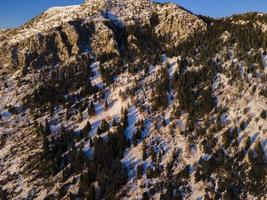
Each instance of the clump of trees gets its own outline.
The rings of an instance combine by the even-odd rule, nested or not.
[[[33,91],[33,93],[27,96],[24,101],[27,106],[32,107],[39,107],[41,106],[45,108],[49,103],[53,105],[66,103],[64,102],[69,101],[72,99],[66,99],[66,95],[67,97],[73,91],[80,89],[78,96],[80,95],[84,97],[91,95],[99,90],[97,87],[92,85],[90,80],[91,68],[89,67],[90,63],[86,62],[86,60],[79,60],[75,63],[73,63],[63,67],[57,67],[56,69],[52,69],[48,70],[48,72],[44,70],[40,72],[40,76],[39,79],[40,83]]]
[[[166,67],[163,67],[160,71],[158,75],[159,78],[158,78],[155,86],[155,90],[153,90],[151,95],[152,97],[152,106],[153,110],[157,111],[158,110],[161,108],[163,109],[167,107],[169,103],[168,97],[168,93],[170,90],[169,75],[167,70]]]
[[[100,127],[101,132],[108,132],[106,141],[101,137],[90,138],[90,148],[94,147],[94,152],[93,157],[88,158],[83,150],[83,139],[89,137],[89,133],[91,129],[91,125],[89,121],[79,134],[62,126],[57,135],[52,135],[49,122],[47,119],[44,125],[35,123],[36,130],[43,144],[40,159],[40,163],[45,163],[44,165],[40,164],[39,169],[44,177],[50,177],[55,175],[62,171],[62,179],[66,180],[73,175],[80,175],[79,189],[79,193],[73,196],[92,199],[113,198],[122,185],[126,183],[128,176],[125,166],[121,162],[125,149],[130,145],[125,135],[125,131],[128,125],[128,111],[125,109],[120,123],[116,123],[116,128],[114,132],[110,132],[110,124],[105,120],[103,120]],[[67,191],[63,187],[59,189],[59,198],[63,198]],[[95,180],[99,183],[97,189],[94,184]]]

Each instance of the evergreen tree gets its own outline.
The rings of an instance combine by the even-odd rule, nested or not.
[[[230,136],[230,132],[229,131],[231,130],[228,130],[224,132],[222,137],[222,141],[225,148],[228,148],[230,145],[231,141]]]
[[[162,126],[165,127],[167,124],[165,118],[163,118],[162,122]]]
[[[94,116],[96,114],[95,107],[94,103],[92,101],[90,105],[88,108],[88,115],[90,116]]]
[[[106,120],[102,120],[101,125],[101,132],[103,133],[109,130],[109,124]]]
[[[89,200],[95,200],[96,198],[96,190],[93,184],[91,184],[88,194],[86,195],[86,199]]]
[[[93,96],[93,100],[96,104],[97,100],[97,94],[95,92]]]
[[[143,161],[145,161],[147,158],[147,144],[144,139],[142,146],[143,153],[142,154]]]
[[[89,141],[90,148],[91,147],[95,146],[94,145],[92,138],[90,138]]]
[[[143,139],[142,138],[142,131],[138,128],[136,132],[136,136],[137,140]]]
[[[137,178],[140,179],[141,179],[143,174],[144,168],[142,164],[141,164],[137,166]]]
[[[125,108],[122,120],[123,127],[125,128],[129,125],[128,120],[128,110],[126,109]]]
[[[87,137],[92,127],[90,123],[90,122],[89,120],[83,129],[81,134],[83,139],[84,137],[85,139],[86,135]]]
[[[173,186],[171,182],[169,183],[168,183],[166,192],[165,197],[167,199],[173,199]]]
[[[45,135],[47,136],[51,134],[51,131],[50,126],[47,119],[45,121]]]
[[[249,150],[249,149],[251,145],[251,139],[249,135],[245,140],[245,149],[248,150]]]
[[[69,108],[67,108],[66,111],[65,116],[65,120],[69,120],[71,116]]]
[[[264,110],[263,109],[260,115],[262,119],[267,119],[267,112]]]
[[[152,167],[149,166],[146,171],[146,177],[149,179],[153,178],[153,172],[154,174]]]
[[[149,153],[151,157],[152,162],[155,162],[157,158],[157,155],[155,151],[154,147],[151,147]]]
[[[49,142],[48,138],[45,136],[43,138],[43,152],[45,155],[50,153]]]
[[[113,118],[112,126],[114,127],[118,125],[116,120],[117,119]]]
[[[256,152],[259,163],[264,163],[265,158],[265,154],[260,141],[257,141],[255,145],[255,152]]]
[[[84,162],[85,160],[84,155],[85,157],[84,153],[80,147],[78,150],[75,149],[71,151],[70,156],[70,163],[72,167],[76,173],[80,172],[83,168]]]
[[[144,131],[145,129],[145,123],[143,119],[140,121],[140,127],[141,131]]]
[[[102,133],[101,128],[99,126],[97,130],[97,135],[101,135]]]
[[[243,132],[246,128],[246,124],[244,120],[241,122],[240,128]]]
[[[232,136],[235,141],[238,137],[238,129],[239,128],[235,127],[232,132]]]
[[[109,102],[105,101],[105,105],[104,108],[105,106],[105,111],[107,111],[109,107],[108,103]]]
[[[134,133],[132,137],[133,143],[134,144],[132,145],[137,146],[138,141],[137,137],[137,133],[135,133],[135,135]]]

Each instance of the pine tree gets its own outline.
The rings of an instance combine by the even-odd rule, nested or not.
[[[99,126],[97,130],[97,135],[101,135],[102,133],[101,128]]]
[[[71,117],[69,108],[67,108],[66,111],[65,116],[65,120],[69,120],[70,118]]]
[[[89,191],[86,196],[86,199],[89,200],[95,200],[96,198],[96,190],[93,184],[91,184]]]
[[[42,124],[41,122],[39,125],[38,123],[38,126],[36,130],[37,132],[40,136],[45,136],[45,129],[43,125]]]
[[[183,57],[182,57],[179,64],[179,73],[182,74],[185,72],[188,65],[188,61],[187,58]]]
[[[167,199],[173,199],[173,186],[171,182],[169,183],[168,183],[166,192],[165,197]]]
[[[90,138],[89,141],[90,148],[91,147],[95,146],[94,145],[92,138]]]
[[[51,134],[51,131],[50,126],[47,119],[45,121],[45,135],[47,136]]]
[[[262,119],[267,119],[267,112],[264,110],[263,109],[260,115]]]
[[[97,94],[95,92],[93,98],[94,102],[97,102]]]
[[[141,131],[144,131],[145,129],[145,123],[143,119],[140,121],[140,127]]]
[[[151,147],[150,150],[149,155],[150,153],[151,159],[154,163],[155,162],[157,158],[157,155],[154,149],[154,147]]]
[[[238,137],[238,129],[239,128],[235,127],[232,132],[232,136],[235,141]]]
[[[136,136],[137,140],[143,139],[142,138],[142,131],[138,128],[136,132]]]
[[[265,154],[260,141],[256,141],[258,142],[255,144],[255,151],[257,155],[257,160],[258,158],[259,163],[263,163],[265,159]]]
[[[129,125],[128,120],[128,110],[126,109],[125,108],[122,120],[123,127],[125,128]]]
[[[134,144],[132,145],[137,146],[138,141],[136,132],[135,135],[134,133],[132,137],[133,143]]]
[[[249,135],[245,140],[244,144],[245,142],[245,147],[243,147],[247,150],[249,150],[249,149],[251,145],[251,139]]]
[[[231,142],[229,130],[228,130],[224,132],[222,137],[222,141],[225,148],[228,148],[229,147]]]
[[[177,71],[176,70],[173,76],[172,83],[172,88],[176,90],[178,90],[179,84],[179,75]]]
[[[94,103],[92,101],[90,105],[88,108],[88,115],[90,116],[94,116],[96,114],[95,107]]]
[[[162,126],[165,127],[167,124],[165,118],[163,118],[162,122]]]
[[[117,119],[113,118],[112,126],[114,127],[118,125],[116,120]]]
[[[151,179],[152,177],[153,179],[153,169],[149,166],[146,171],[146,174],[147,178]]]
[[[142,146],[143,153],[142,154],[143,161],[145,161],[147,158],[147,144],[144,139]]]
[[[173,172],[172,168],[172,164],[169,162],[167,162],[166,167],[167,177],[170,178],[171,177]]]
[[[137,178],[140,179],[141,179],[143,174],[144,168],[142,164],[141,164],[137,166]]]
[[[248,159],[251,165],[253,165],[254,161],[254,154],[252,149],[249,149],[248,152]]]
[[[43,138],[43,148],[42,146],[44,155],[49,154],[50,153],[49,142],[48,138],[45,136]]]
[[[142,200],[149,200],[150,199],[149,196],[148,192],[143,192],[142,196]]]
[[[109,107],[107,100],[106,102],[105,100],[105,111],[107,111]]]
[[[89,120],[83,129],[82,132],[82,138],[86,138],[84,137],[88,136],[88,134],[92,127],[90,123],[90,122]]]
[[[51,118],[53,116],[54,112],[54,106],[51,102],[49,105],[49,111]]]
[[[246,122],[243,120],[240,125],[240,128],[243,132],[246,128]]]
[[[70,156],[71,158],[70,163],[76,173],[80,172],[83,168],[84,163],[85,159],[85,157],[84,153],[80,147],[77,151],[77,149],[72,150],[70,154],[71,154]]]
[[[106,120],[102,120],[101,125],[101,132],[103,133],[109,130],[109,124]]]

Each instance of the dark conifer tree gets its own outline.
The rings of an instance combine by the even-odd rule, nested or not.
[[[144,140],[143,142],[142,147],[143,152],[142,155],[143,161],[147,159],[147,144]]]
[[[165,118],[163,118],[162,122],[162,126],[165,127],[167,124]]]
[[[144,172],[144,168],[142,164],[141,164],[137,166],[137,177],[138,179],[142,178],[143,172]]]
[[[106,120],[102,120],[101,125],[101,132],[103,133],[109,130],[109,124]]]
[[[105,106],[104,104],[105,110],[106,111],[107,111],[109,107],[108,103],[109,102],[105,101]]]
[[[82,135],[82,139],[83,138],[87,137],[92,127],[90,122],[89,120],[83,129],[81,135]]]
[[[116,120],[117,119],[113,118],[112,126],[114,127],[118,125]]]
[[[88,115],[90,116],[94,116],[96,114],[95,107],[94,103],[92,101],[90,105],[88,108]]]
[[[97,135],[101,135],[102,133],[101,128],[99,126],[97,130]]]
[[[51,134],[51,131],[50,126],[47,119],[45,121],[45,134],[46,136]]]

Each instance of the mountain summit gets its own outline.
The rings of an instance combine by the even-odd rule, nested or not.
[[[153,39],[161,38],[161,44],[158,48],[165,49],[169,49],[176,45],[184,39],[197,30],[205,29],[205,24],[202,20],[173,4],[156,4],[149,1],[103,1],[105,0],[97,1],[87,1],[83,4],[79,6],[57,7],[50,9],[19,28],[9,30],[0,34],[1,39],[0,46],[3,50],[0,54],[0,65],[8,64],[12,67],[30,65],[34,61],[38,62],[42,59],[38,65],[49,65],[59,61],[66,62],[73,56],[88,49],[92,49],[97,54],[99,49],[105,48],[108,52],[110,46],[117,54],[121,49],[123,44],[122,40],[126,41],[137,37],[134,33],[139,29],[143,29],[141,37],[147,37]],[[53,58],[46,59],[53,52]],[[129,40],[129,48],[133,45]],[[94,47],[94,42],[100,43]],[[70,42],[71,50],[67,47]],[[92,39],[95,35],[99,38]],[[137,49],[142,48],[134,45]],[[60,52],[55,54],[55,50]],[[42,54],[42,58],[40,58],[39,54]],[[89,40],[93,41],[91,45]],[[42,38],[45,40],[43,43]],[[126,45],[124,50],[126,51]]]
[[[167,199],[266,199],[267,113],[266,107],[267,97],[267,31],[267,15],[260,13],[250,13],[217,19],[196,15],[177,5],[169,3],[162,4],[147,0],[87,0],[81,5],[51,8],[20,27],[0,31],[0,199]]]

